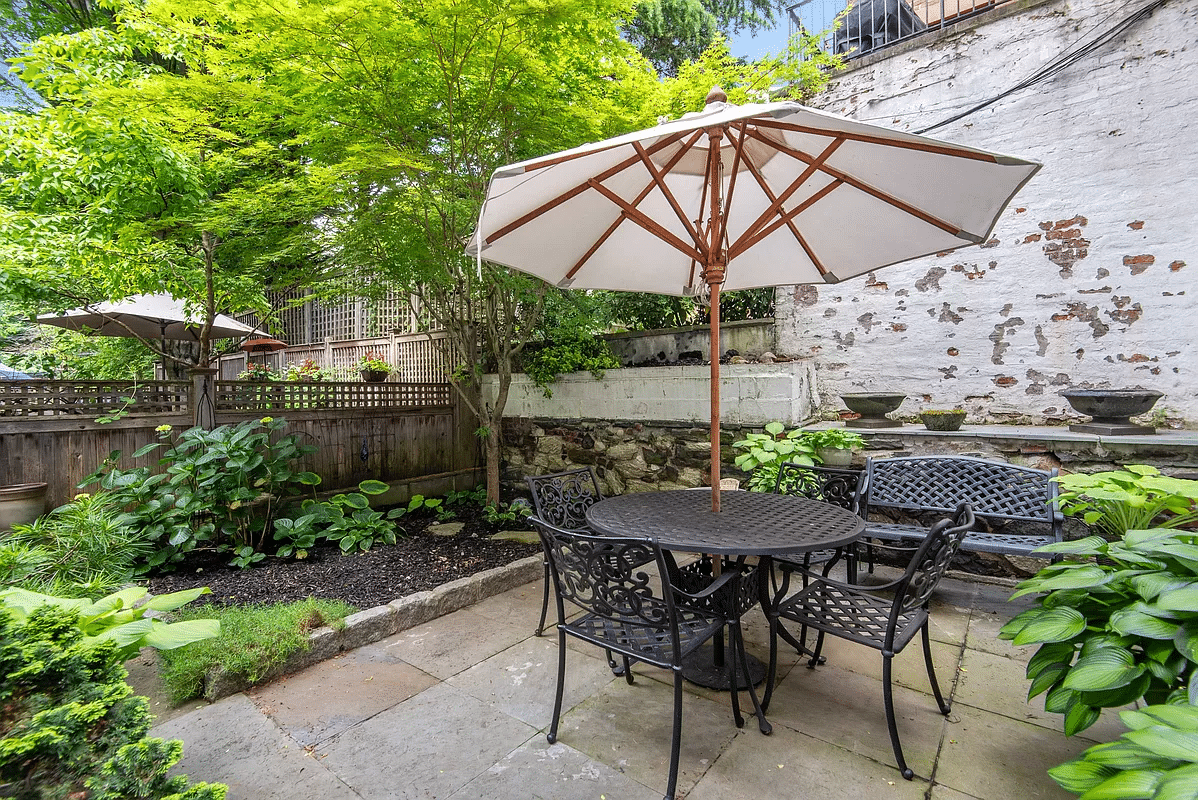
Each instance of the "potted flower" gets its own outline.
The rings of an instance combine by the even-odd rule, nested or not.
[[[920,412],[920,417],[926,429],[932,431],[954,431],[959,430],[966,416],[966,411],[960,408],[953,409],[933,409]]]
[[[803,438],[812,447],[823,465],[833,467],[847,467],[852,463],[853,452],[864,448],[865,442],[860,434],[840,428],[830,428],[821,430],[804,431]]]
[[[278,380],[278,377],[266,363],[249,362],[244,371],[238,375],[238,380],[257,382],[266,382]]]
[[[291,381],[316,382],[323,380],[324,376],[321,370],[312,359],[306,359],[299,364],[292,364],[287,367],[286,380]]]
[[[370,382],[384,382],[393,370],[392,366],[386,361],[382,353],[375,351],[369,351],[357,362],[357,368],[360,372],[363,381]]]

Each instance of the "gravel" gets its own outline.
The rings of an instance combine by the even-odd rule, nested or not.
[[[196,602],[218,605],[240,605],[294,601],[310,597],[341,600],[362,610],[384,604],[411,593],[431,589],[443,583],[506,564],[540,552],[539,545],[489,539],[499,528],[485,522],[476,508],[459,511],[453,522],[466,523],[460,533],[443,537],[426,533],[428,526],[437,522],[434,516],[419,517],[405,516],[401,521],[406,534],[396,545],[375,546],[369,552],[344,555],[334,547],[319,547],[303,560],[268,558],[249,568],[239,569],[228,566],[229,553],[193,552],[171,572],[149,578],[150,593],[161,594],[207,585],[213,591]],[[527,527],[520,523],[509,523],[501,529],[515,530]]]

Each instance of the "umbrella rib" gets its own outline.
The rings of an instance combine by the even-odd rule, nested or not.
[[[793,221],[793,217],[782,214],[782,220],[787,226],[821,276],[826,278],[828,271],[810,247],[807,241]],[[776,202],[777,198],[755,164],[746,157],[745,162],[753,176],[766,196],[772,203]],[[756,237],[751,243],[744,245],[746,250],[757,242]],[[777,228],[771,227],[770,232]],[[828,186],[835,186],[834,182]],[[744,241],[744,237],[739,241]]]
[[[662,193],[687,231],[695,242],[696,247],[701,251],[704,249],[699,238],[698,231],[692,227],[684,212],[653,164],[642,145],[638,142],[633,142],[633,146],[651,177],[652,183],[649,188],[656,185]],[[681,154],[689,151],[693,145],[694,139],[679,152]],[[632,205],[637,205],[642,198],[647,195],[641,195]]]
[[[998,163],[998,159],[993,154],[985,153],[977,153],[944,145],[937,145],[926,142],[909,142],[887,139],[883,137],[845,131],[837,131],[833,133],[827,130],[777,121],[772,119],[760,119],[754,121],[758,126],[798,133],[826,137],[832,135],[848,140],[883,146],[919,151],[991,163]]]
[[[504,226],[485,238],[483,243],[488,245],[519,228],[548,211],[582,193],[591,187],[591,181],[602,181],[639,162],[640,156],[634,155],[600,173],[589,180],[570,189]],[[683,138],[684,133],[678,133],[663,138],[647,150],[649,156]],[[552,161],[537,167],[551,166],[559,161]],[[570,159],[559,159],[565,161]]]
[[[783,225],[789,224],[791,220],[823,198],[838,186],[843,185],[843,181],[838,179],[831,182],[814,194],[809,197],[793,210],[787,212],[779,219],[766,228],[747,240],[742,237],[729,255],[730,260],[749,250],[754,245],[766,238]],[[807,249],[804,242],[804,249]],[[811,255],[810,250],[807,255]]]
[[[978,243],[981,238],[967,232],[957,226],[936,217],[908,203],[828,165],[821,163],[817,168],[821,171],[904,212],[953,235]],[[779,151],[813,166],[816,159],[802,152],[779,144],[765,137],[755,130],[751,130],[748,134],[774,147]]]
[[[776,198],[771,198],[771,204],[742,233],[736,245],[732,249],[735,254],[748,249],[748,245],[741,247],[742,243],[752,238],[755,243],[757,234],[768,219],[776,214],[783,215],[782,204],[819,169],[828,158],[832,156],[844,141],[843,139],[836,139],[828,145],[818,157],[802,159],[808,166],[792,184]],[[796,156],[772,140],[764,139],[772,146],[793,156]],[[764,188],[763,178],[755,174],[758,181]],[[752,131],[746,131],[746,135],[752,135]]]
[[[567,273],[559,285],[568,285],[573,279],[576,274],[628,217],[626,213],[621,213],[616,219]],[[698,132],[664,165],[664,171],[669,172],[690,149],[700,136]],[[652,180],[637,196],[632,202],[632,206],[637,206],[650,192],[657,183]],[[687,220],[683,221],[698,241],[697,233]]]
[[[694,247],[688,244],[649,218],[620,197],[616,193],[593,178],[588,182],[588,186],[606,197],[623,210],[625,215],[634,222],[649,232],[661,239],[692,259],[701,260],[702,256]]]

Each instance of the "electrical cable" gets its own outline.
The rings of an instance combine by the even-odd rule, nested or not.
[[[1168,2],[1168,0],[1154,0],[1147,5],[1134,12],[1116,25],[1087,43],[1076,47],[1060,55],[1014,86],[957,114],[913,132],[918,135],[927,133],[957,121],[987,107],[1012,94],[1041,82],[1055,75],[1112,40]]]

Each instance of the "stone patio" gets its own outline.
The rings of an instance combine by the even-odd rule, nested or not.
[[[217,702],[166,712],[152,734],[186,742],[182,769],[194,780],[225,782],[232,800],[394,800],[398,798],[635,800],[661,798],[666,780],[672,694],[666,672],[639,666],[635,686],[611,675],[600,651],[573,640],[568,644],[565,707],[557,745],[544,740],[552,709],[557,653],[556,633],[532,637],[540,605],[540,582],[532,582],[256,689]],[[869,648],[829,639],[826,664],[813,671],[781,649],[780,680],[769,715],[775,732],[763,737],[750,716],[744,729],[734,728],[728,695],[687,685],[678,797],[696,800],[755,798],[931,798],[935,800],[1069,798],[1044,772],[1094,743],[1116,738],[1122,728],[1113,714],[1073,740],[1062,735],[1060,717],[1043,712],[1041,698],[1027,704],[1024,665],[1033,648],[1014,648],[995,638],[1000,625],[1023,606],[1006,602],[1010,588],[951,579],[942,583],[934,604],[932,638],[942,688],[951,693],[954,708],[948,719],[937,714],[917,642],[895,660],[895,699],[902,741],[916,780],[904,782],[894,764],[882,705],[881,656]],[[768,652],[767,625],[756,609],[746,619],[747,646],[763,660]]]

